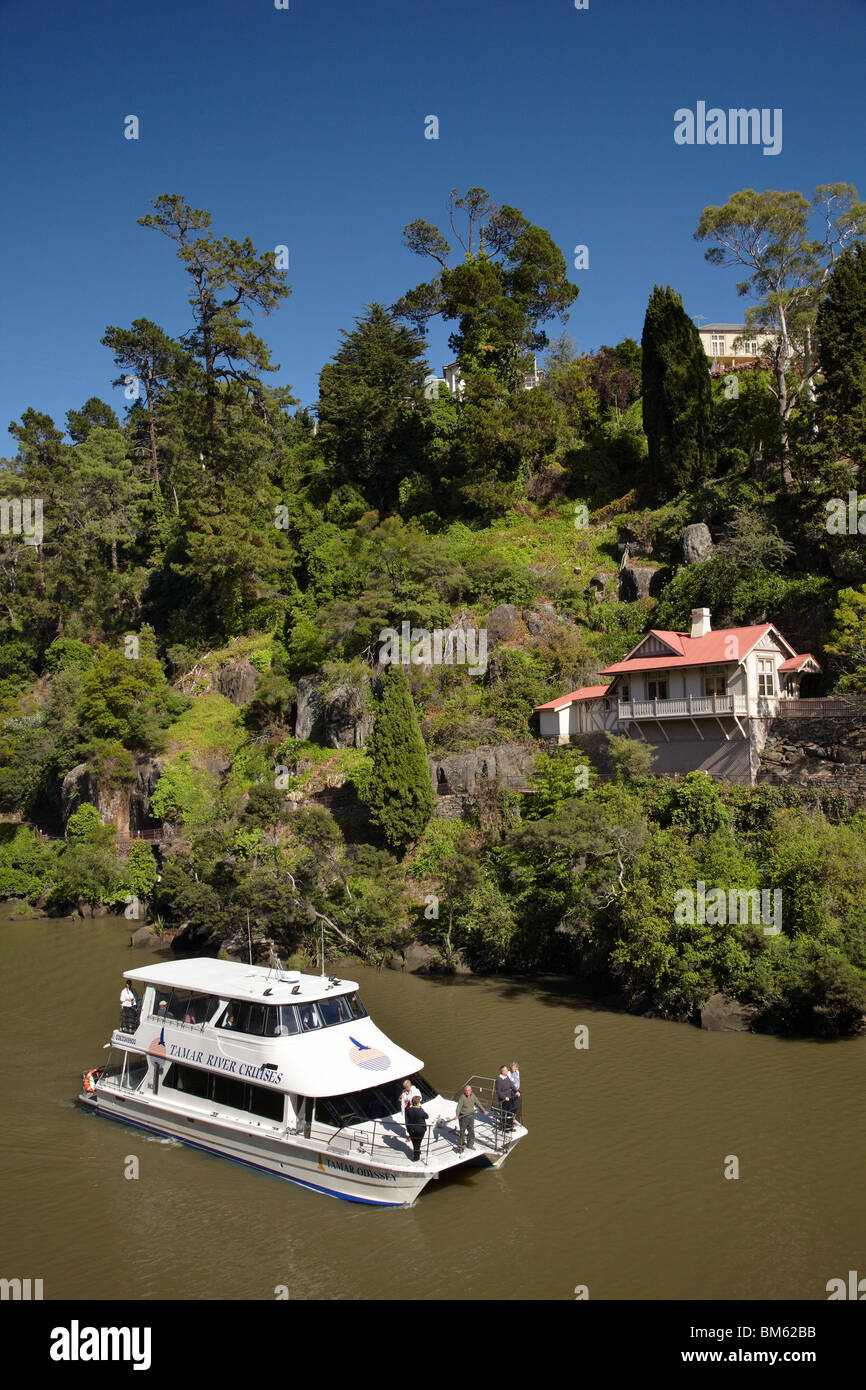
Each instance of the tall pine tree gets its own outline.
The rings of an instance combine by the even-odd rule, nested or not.
[[[373,769],[367,798],[373,822],[381,831],[390,849],[402,851],[419,839],[432,814],[434,795],[425,749],[406,676],[401,666],[390,665],[385,673],[382,698],[368,745],[373,764]]]
[[[653,483],[662,495],[670,495],[708,477],[713,467],[712,424],[713,400],[707,358],[695,325],[685,312],[679,295],[669,286],[664,289],[655,286],[648,302],[641,345],[642,358],[643,424],[648,443],[648,459]]]

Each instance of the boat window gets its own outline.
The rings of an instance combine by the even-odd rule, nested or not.
[[[109,1081],[119,1086],[126,1055],[124,1049],[110,1048],[107,1061],[102,1070],[101,1081]]]
[[[248,1083],[246,1087],[247,1095],[247,1107],[251,1113],[276,1121],[282,1121],[284,1110],[284,1097],[282,1093],[274,1090]]]
[[[167,1086],[183,1093],[193,1095],[202,1098],[208,1098],[210,1078],[210,1074],[202,1070],[174,1063],[167,1073],[163,1081],[163,1086]]]
[[[216,1008],[218,1001],[217,997],[181,990],[157,989],[151,1012],[158,1017],[175,1021],[200,1024],[207,1022]]]
[[[342,996],[342,1001],[349,1009],[353,1018],[357,1019],[367,1016],[367,1011],[361,1001],[356,991],[348,995]]]
[[[281,1034],[286,1035],[297,1034],[300,1030],[300,1024],[295,1007],[291,1005],[282,1005],[280,1010]]]
[[[322,1026],[321,1019],[317,1005],[313,1003],[298,1006],[302,1032],[307,1032],[312,1031]]]
[[[244,1083],[236,1078],[218,1074],[211,1078],[212,1089],[210,1098],[218,1105],[241,1110],[244,1110]]]
[[[316,1118],[322,1122],[340,1128],[348,1124],[358,1124],[394,1116],[400,1114],[400,1095],[402,1088],[402,1080],[395,1080],[356,1092],[343,1095],[321,1098],[316,1101]],[[423,1102],[433,1099],[436,1095],[435,1091],[420,1073],[410,1077],[413,1084],[413,1094],[420,1094]]]
[[[280,1035],[281,1027],[279,1006],[236,1001],[230,1001],[216,1026],[220,1028],[256,1036],[266,1036],[271,1037]]]
[[[127,1057],[127,1065],[123,1083],[125,1088],[131,1090],[137,1090],[147,1074],[147,1057],[142,1053],[128,1052]]]
[[[339,996],[324,999],[320,1001],[318,1006],[325,1026],[333,1026],[351,1021],[352,1015],[345,1000]]]
[[[276,1121],[283,1120],[284,1098],[283,1092],[216,1073],[212,1073],[180,1063],[172,1063],[161,1085],[177,1091],[212,1101],[219,1106],[255,1114]]]

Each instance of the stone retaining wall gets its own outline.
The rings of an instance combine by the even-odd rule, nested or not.
[[[757,780],[759,784],[792,785],[816,785],[829,784],[866,804],[866,713],[849,717],[833,718],[776,719],[771,722],[760,762]]]

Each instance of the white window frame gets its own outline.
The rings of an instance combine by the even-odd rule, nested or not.
[[[772,658],[758,658],[758,696],[764,698],[776,696],[776,686],[775,663]],[[770,688],[764,688],[768,683]]]

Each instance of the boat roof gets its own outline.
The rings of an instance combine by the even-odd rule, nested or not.
[[[292,1003],[348,993],[360,987],[354,981],[258,966],[211,958],[198,958],[164,962],[123,972],[127,979],[144,984],[153,984],[169,988],[184,988],[225,998],[257,1000],[275,1004]]]
[[[380,1030],[371,1018],[367,1017],[350,1023],[299,1034],[287,1039],[256,1039],[259,1044],[272,1044],[259,1048],[264,1056],[270,1053],[277,1065],[280,1089],[318,1098],[355,1092],[393,1081],[408,1078],[422,1070],[423,1061],[397,1045]],[[241,1052],[234,1040],[220,1039],[220,1050],[224,1057],[240,1056]],[[275,1040],[283,1044],[277,1051],[273,1045]],[[251,1052],[247,1047],[243,1055],[248,1058]]]

